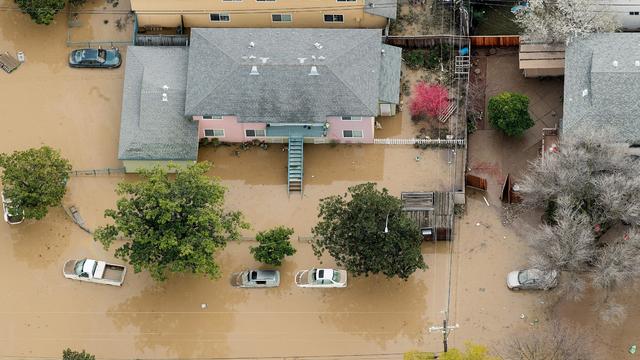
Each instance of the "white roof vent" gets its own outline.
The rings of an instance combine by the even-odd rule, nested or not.
[[[252,55],[251,55],[247,58],[251,60],[256,59],[256,56]]]
[[[257,67],[258,66],[252,66],[250,73],[250,75],[259,75],[259,73]]]
[[[316,76],[319,75],[319,71],[318,73],[317,68],[316,66],[312,66],[310,71],[308,75],[312,76]]]
[[[314,42],[314,46],[318,49],[322,49],[323,47],[320,43],[316,42],[315,44]]]
[[[310,57],[314,60],[317,58],[315,57],[317,56],[313,55]]]
[[[385,49],[381,49],[381,54],[384,55],[385,53]]]
[[[249,48],[254,48],[255,47],[255,43],[253,41],[249,43]]]
[[[168,102],[168,98],[167,93],[163,93],[162,96],[162,101],[164,102]]]
[[[321,55],[321,56],[318,57],[318,60],[325,60],[326,58],[326,57]]]
[[[162,88],[163,88],[163,90],[167,91],[169,89],[168,85],[164,84]]]
[[[636,67],[640,67],[640,60],[636,60],[634,64],[635,64]]]
[[[618,61],[616,60],[615,59],[612,63],[613,66],[616,67],[618,66]]]
[[[266,64],[269,59],[268,57],[260,57],[261,62],[262,64]]]
[[[307,58],[297,58],[300,64],[304,64],[304,63]]]
[[[367,5],[371,8],[375,8],[375,4],[372,2],[371,2]]]
[[[588,95],[588,89],[584,89],[582,92],[582,96],[584,97]]]

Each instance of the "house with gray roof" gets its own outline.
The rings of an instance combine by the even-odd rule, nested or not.
[[[562,136],[578,136],[585,133],[602,133],[619,140],[619,144],[640,144],[640,120],[638,116],[640,109],[640,41],[640,33],[601,33],[574,40],[566,48],[565,61],[564,108],[561,126]]]
[[[208,29],[192,29],[189,49],[166,47],[129,47],[126,64],[120,149],[120,156],[129,172],[146,160],[148,165],[158,161],[196,161],[198,141],[235,142],[259,141],[289,143],[289,180],[302,181],[302,143],[373,143],[376,116],[395,116],[400,88],[401,49],[383,44],[381,29]]]

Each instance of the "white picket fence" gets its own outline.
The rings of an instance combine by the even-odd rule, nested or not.
[[[465,146],[465,139],[417,139],[419,138],[409,139],[387,138],[385,139],[374,139],[374,144],[391,145],[412,145],[416,144],[437,145],[458,145]]]

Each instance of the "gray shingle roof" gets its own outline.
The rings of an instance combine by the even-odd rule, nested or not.
[[[184,117],[184,112],[188,51],[186,47],[150,47],[128,46],[126,57],[126,65],[123,94],[119,150],[119,160],[196,160],[198,145],[198,124]],[[162,93],[167,93],[167,102],[162,101]],[[163,90],[164,85],[169,86],[168,90]]]
[[[381,69],[379,81],[379,98],[381,102],[398,104],[399,100],[401,73],[401,61],[402,49],[398,47],[383,44],[382,48],[384,52],[381,63]]]
[[[564,135],[578,135],[583,132],[603,131],[628,143],[640,143],[640,101],[640,33],[603,33],[590,36],[572,41],[566,49],[565,64],[564,103],[562,129]]]
[[[192,29],[190,46],[185,115],[237,115],[242,122],[324,122],[327,116],[351,115],[356,116],[376,116],[378,111],[379,79],[381,68],[381,29],[241,29],[210,28],[206,29]],[[319,76],[309,75],[312,65],[316,65]],[[259,75],[250,75],[252,67],[256,65]],[[299,58],[306,58],[301,65]],[[263,64],[261,58],[267,58]]]
[[[365,7],[365,12],[371,14],[385,17],[391,19],[396,19],[397,15],[397,0],[367,0]]]

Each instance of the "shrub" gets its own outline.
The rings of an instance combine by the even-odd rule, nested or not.
[[[427,84],[423,82],[420,82],[415,85],[413,92],[413,96],[409,104],[411,116],[419,116],[421,115],[434,117],[443,114],[446,110],[448,106],[448,91],[444,86],[433,84]]]
[[[63,351],[63,355],[62,359],[65,360],[95,360],[95,356],[85,352],[84,349],[82,352],[72,351],[71,349],[67,348],[67,349]]]
[[[280,226],[264,232],[260,232],[256,235],[256,239],[259,243],[259,247],[251,247],[250,250],[256,260],[269,265],[280,266],[285,257],[296,254],[296,249],[291,244],[289,240],[290,236],[294,233],[293,229]]]
[[[522,136],[526,130],[532,127],[535,123],[531,118],[528,111],[529,99],[524,95],[508,92],[504,92],[491,98],[488,105],[488,113],[491,124],[496,128],[502,131],[509,136]]]
[[[410,69],[417,69],[421,68],[425,66],[425,50],[409,50],[404,52],[404,56],[403,57],[406,64]]]

